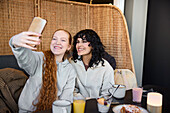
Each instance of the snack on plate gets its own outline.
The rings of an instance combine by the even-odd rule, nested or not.
[[[120,111],[120,113],[141,113],[141,110],[139,109],[140,108],[134,105],[125,105],[127,106],[123,106]]]

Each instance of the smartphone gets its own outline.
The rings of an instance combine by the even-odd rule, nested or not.
[[[41,34],[47,22],[45,19],[38,17],[34,17],[32,22],[28,30],[28,31],[37,32],[35,33],[40,33]],[[36,47],[36,45],[35,45],[31,45],[29,46]],[[38,36],[37,38],[39,38]]]
[[[28,31],[37,32],[35,33],[40,33],[41,34],[47,22],[45,19],[38,17],[34,17],[32,22],[28,30]]]

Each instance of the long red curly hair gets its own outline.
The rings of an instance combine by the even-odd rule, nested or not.
[[[40,92],[38,98],[38,103],[34,105],[35,104],[33,104],[36,108],[35,112],[45,110],[52,109],[52,104],[57,98],[58,100],[57,93],[58,90],[57,85],[57,66],[55,56],[52,52],[51,50],[46,50],[48,51],[43,51],[44,55],[44,60],[42,74],[42,86],[40,90]],[[69,34],[69,43],[71,46],[72,40],[71,34],[67,31],[63,29],[59,29],[54,32],[54,33],[61,30],[64,31]],[[67,50],[66,52],[63,59],[67,57],[69,53]]]

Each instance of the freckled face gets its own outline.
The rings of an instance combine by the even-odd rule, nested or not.
[[[78,55],[82,55],[83,56],[91,54],[91,51],[92,47],[88,45],[91,43],[89,41],[88,43],[86,39],[78,38],[77,41],[76,48]]]
[[[62,30],[58,30],[60,31],[56,31],[53,36],[53,38],[50,45],[50,48],[54,55],[60,56],[60,55],[64,56],[64,55],[66,51],[66,50],[70,50],[71,46],[69,43],[69,34],[66,32]]]

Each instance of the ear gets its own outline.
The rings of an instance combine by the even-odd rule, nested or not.
[[[71,45],[68,45],[67,51],[68,49],[68,52],[71,48]]]

